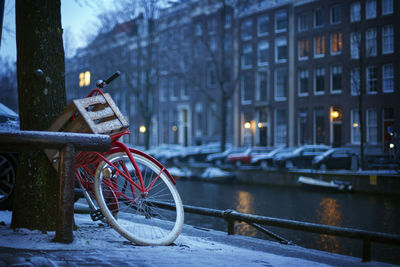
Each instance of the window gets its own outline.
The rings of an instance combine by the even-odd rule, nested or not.
[[[259,101],[268,101],[268,94],[269,96],[268,89],[268,76],[269,76],[267,71],[260,71],[258,72],[257,81],[257,87],[256,100]]]
[[[317,28],[322,27],[324,25],[323,18],[323,10],[321,9],[316,9],[314,12],[314,27]]]
[[[216,38],[215,36],[211,36],[209,39],[209,48],[213,55],[214,54],[215,54],[216,49],[217,47]]]
[[[268,65],[269,49],[269,45],[268,41],[264,40],[265,41],[260,41],[258,45],[258,65]]]
[[[366,119],[367,121],[367,143],[372,144],[376,144],[378,139],[377,136],[378,131],[377,130],[377,110],[375,109],[367,109]]]
[[[258,17],[258,21],[257,26],[258,36],[263,36],[268,34],[268,33],[269,15],[263,15]]]
[[[301,96],[306,96],[308,95],[309,81],[309,71],[307,70],[300,70],[298,73],[298,95]]]
[[[384,64],[382,67],[382,83],[383,81],[382,88],[383,92],[387,93],[394,92],[394,71],[393,64]]]
[[[366,31],[366,56],[376,56],[377,54],[377,49],[376,34],[377,36],[375,27]]]
[[[90,78],[91,74],[90,71],[86,71],[79,74],[79,87],[89,86],[90,84]]]
[[[278,101],[282,101],[286,100],[287,94],[287,69],[285,68],[278,68],[276,69],[275,70],[275,100]]]
[[[359,59],[360,55],[361,37],[361,33],[357,32],[352,32],[350,35],[350,50],[351,58],[354,59]]]
[[[202,27],[201,23],[196,23],[195,26],[195,34],[198,36],[202,35]]]
[[[252,80],[252,76],[250,72],[246,72],[242,77],[241,84],[241,104],[250,104],[251,102],[251,96]]]
[[[341,22],[341,5],[335,5],[330,8],[330,23],[333,24],[337,24]]]
[[[280,10],[275,13],[275,31],[278,32],[282,32],[287,30],[287,14],[286,10]]]
[[[340,65],[333,65],[331,68],[331,93],[340,93],[342,89],[342,66]]]
[[[216,72],[216,68],[214,64],[212,64],[208,66],[208,73],[207,77],[208,85],[211,86],[211,87],[216,85],[217,81]]]
[[[394,13],[393,12],[393,0],[382,0],[382,15],[386,15]]]
[[[325,53],[325,36],[323,35],[318,36],[314,37],[314,57],[323,57]]]
[[[225,14],[225,20],[224,27],[226,28],[230,28],[232,23],[232,15],[230,14]]]
[[[275,41],[275,61],[278,63],[286,62],[287,60],[287,42],[286,38],[276,38]]]
[[[309,40],[307,39],[301,39],[303,40],[299,40],[299,59],[308,59],[309,55]]]
[[[300,14],[298,17],[298,31],[301,32],[308,30],[308,25],[309,15],[307,14]]]
[[[195,130],[195,135],[198,136],[202,136],[203,134],[203,105],[201,102],[197,102],[195,105]]]
[[[367,93],[372,94],[378,93],[377,92],[377,68],[374,66],[368,66],[366,70],[366,85]]]
[[[248,20],[243,21],[241,25],[241,39],[243,40],[247,40],[252,38],[252,23],[251,19],[246,19]]]
[[[366,11],[365,9],[366,15],[366,19],[372,19],[376,17],[376,0],[367,0],[366,3]]]
[[[351,123],[350,127],[351,131],[351,143],[354,144],[359,144],[361,139],[360,125],[359,118],[359,111],[356,109],[352,109],[350,113],[351,113]]]
[[[188,88],[187,83],[183,80],[181,80],[181,95],[183,99],[187,99],[189,97],[188,92]]]
[[[324,120],[325,118],[324,113],[324,109],[322,108],[315,108],[314,111],[314,143],[317,144],[323,144],[325,140],[325,131]]]
[[[246,44],[243,46],[242,61],[242,68],[250,68],[252,65],[252,45],[250,44]]]
[[[214,18],[210,18],[212,19],[208,20],[208,33],[210,34],[214,34],[216,31],[216,19]]]
[[[308,144],[309,140],[308,135],[308,113],[307,109],[300,109],[298,112],[298,144],[301,145]]]
[[[350,77],[350,81],[351,95],[359,95],[360,91],[360,69],[356,68],[355,68],[351,70]]]
[[[394,52],[394,34],[393,25],[387,25],[383,27],[382,32],[382,53],[385,54],[390,54]]]
[[[171,82],[172,84],[171,88],[172,90],[171,99],[177,99],[179,96],[180,89],[179,86],[179,82],[178,78],[173,78]]]
[[[342,50],[342,33],[338,32],[340,33],[332,33],[331,36],[331,54],[333,55],[340,54]]]
[[[287,129],[287,114],[286,110],[280,109],[279,109],[275,111],[275,146],[282,145],[286,145]]]
[[[321,67],[319,67],[315,69],[315,79],[314,94],[318,95],[319,94],[323,94],[325,90],[325,68]]]
[[[356,3],[351,4],[350,9],[350,22],[357,22],[361,20],[361,7],[360,2],[356,2]]]
[[[166,79],[162,79],[160,84],[161,90],[161,100],[164,101],[168,98],[168,81]]]

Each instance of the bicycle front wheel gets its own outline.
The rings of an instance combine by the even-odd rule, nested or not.
[[[101,210],[107,221],[116,231],[129,240],[140,245],[167,245],[172,243],[178,236],[182,229],[184,217],[183,207],[181,199],[175,186],[162,169],[153,160],[131,151],[132,156],[137,165],[139,172],[135,168],[128,156],[125,152],[114,153],[107,156],[105,161],[101,162],[96,170],[95,179],[95,194]],[[144,185],[142,188],[139,176],[142,175]]]

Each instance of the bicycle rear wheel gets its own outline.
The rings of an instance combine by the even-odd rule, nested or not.
[[[134,243],[141,245],[167,245],[172,243],[178,236],[182,229],[184,217],[183,207],[181,199],[175,186],[162,169],[154,161],[131,150],[131,153],[138,167],[143,178],[144,186],[147,190],[143,193],[140,189],[139,175],[125,152],[120,152],[111,154],[106,157],[106,161],[101,162],[96,170],[95,179],[95,194],[101,210],[110,225],[123,236]]]

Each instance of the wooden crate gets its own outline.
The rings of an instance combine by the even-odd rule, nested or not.
[[[92,133],[99,134],[106,134],[111,135],[124,132],[129,126],[127,121],[114,102],[109,94],[105,93],[104,95],[98,95],[86,98],[73,100],[56,119],[49,128],[49,131],[64,132]],[[57,150],[46,149],[45,153],[58,171],[58,160],[59,154]]]

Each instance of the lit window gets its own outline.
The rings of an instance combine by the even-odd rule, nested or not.
[[[376,18],[376,0],[367,0],[366,5],[366,11],[365,9],[366,15],[366,19],[371,19]]]
[[[342,66],[338,65],[333,65],[331,69],[331,92],[334,93],[340,93],[342,89]]]
[[[393,64],[386,64],[382,66],[382,75],[383,77],[382,82],[383,82],[382,86],[383,92],[387,92],[386,93],[390,92],[394,92],[394,71]]]
[[[367,66],[366,73],[367,93],[372,94],[376,94],[377,92],[377,68],[374,66],[369,66],[368,68]]]
[[[275,31],[278,32],[282,32],[287,30],[287,14],[286,10],[280,10],[275,13]]]
[[[394,13],[393,12],[393,0],[382,0],[382,15],[386,15]]]
[[[394,52],[394,34],[393,25],[387,25],[383,27],[382,32],[382,53],[385,54],[390,54]]]
[[[332,33],[331,36],[331,55],[340,54],[342,50],[342,33]]]
[[[361,20],[361,7],[360,2],[355,2],[357,3],[353,3],[350,7],[350,21],[353,22],[357,22]]]
[[[351,123],[350,127],[351,131],[351,143],[354,144],[359,144],[361,139],[360,125],[359,118],[359,111],[356,109],[352,109],[351,112],[351,118],[350,123]]]
[[[303,40],[299,40],[299,59],[308,59],[309,55],[309,40],[307,39],[301,39]]]
[[[376,38],[377,36],[376,29],[375,28],[367,30],[366,35],[366,56],[376,56],[377,54],[377,43]]]
[[[80,87],[89,86],[90,84],[90,71],[85,71],[87,72],[83,72],[79,74],[79,85]]]
[[[337,24],[341,22],[341,5],[336,5],[332,7],[331,6],[330,13],[330,20],[331,24]]]
[[[323,57],[325,53],[325,36],[323,35],[319,36],[316,36],[314,39],[314,56],[317,57]]]

